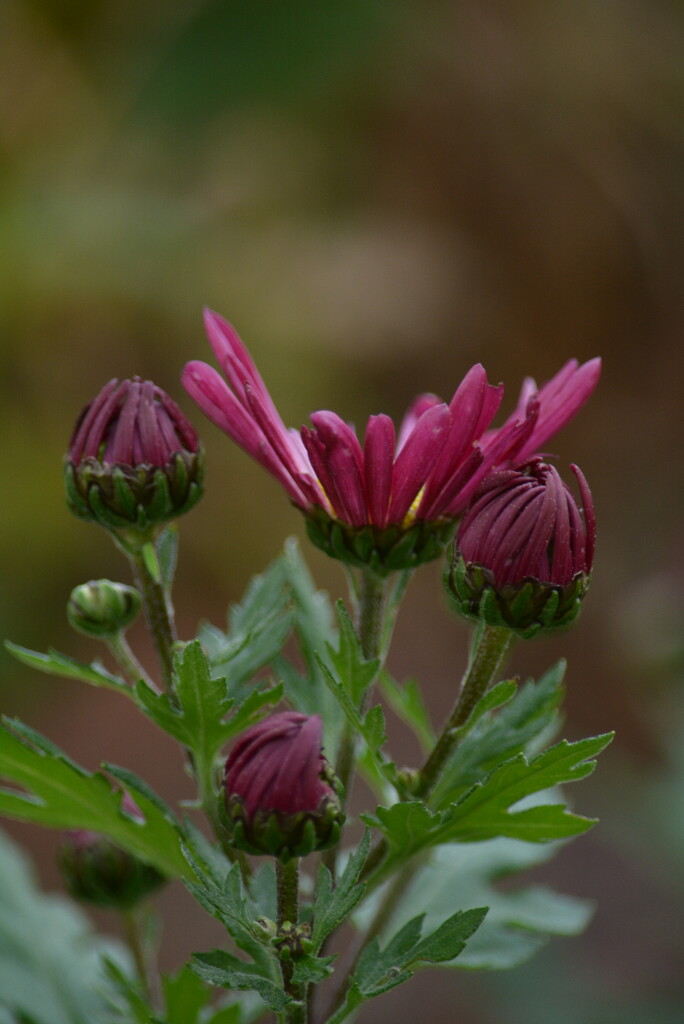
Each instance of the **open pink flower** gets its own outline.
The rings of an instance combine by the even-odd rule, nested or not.
[[[353,429],[331,410],[311,414],[312,427],[303,427],[300,433],[286,429],[256,367],[235,329],[217,314],[207,310],[204,318],[209,339],[225,378],[203,361],[188,362],[181,377],[186,390],[212,421],[279,480],[295,504],[306,512],[316,505],[335,518],[353,527],[375,526],[452,519],[461,513],[480,482],[494,467],[527,459],[576,413],[594,390],[600,373],[599,358],[580,366],[573,359],[539,391],[529,378],[525,383],[517,410],[499,430],[488,430],[503,396],[503,387],[489,385],[484,368],[479,363],[470,369],[448,404],[433,395],[420,395],[411,406],[396,437],[393,421],[384,414],[369,417],[363,447]]]

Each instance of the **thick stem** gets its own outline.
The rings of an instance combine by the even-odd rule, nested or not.
[[[176,641],[176,636],[173,612],[162,584],[154,544],[150,542],[130,556],[137,584],[141,594],[147,622],[155,645],[161,669],[165,689],[170,693],[172,689],[173,653]]]
[[[276,860],[277,901],[277,923],[279,936],[296,928],[298,920],[299,886],[299,862],[296,857],[284,864],[280,860]],[[285,1011],[286,1024],[306,1024],[307,1011],[304,987],[293,982],[294,965],[291,957],[281,956],[280,964],[285,992],[296,1002],[292,1008]]]
[[[460,693],[438,741],[422,769],[419,782],[412,795],[414,799],[428,799],[458,742],[458,730],[467,720],[475,706],[494,680],[497,672],[510,648],[514,634],[506,628],[487,625],[483,623],[477,629],[468,666],[462,682]]]

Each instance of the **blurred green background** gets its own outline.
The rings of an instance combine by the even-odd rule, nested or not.
[[[525,374],[545,381],[569,357],[604,356],[604,378],[589,407],[553,444],[563,468],[576,459],[588,475],[597,503],[600,533],[594,584],[579,626],[568,636],[517,647],[515,669],[537,671],[568,654],[568,738],[617,727],[619,736],[594,777],[572,794],[579,811],[601,814],[602,826],[564,851],[541,877],[599,903],[596,918],[584,938],[555,941],[530,964],[510,976],[428,972],[365,1011],[377,1023],[411,1019],[429,1003],[431,1024],[542,1024],[675,1024],[684,1018],[684,890],[684,564],[683,467],[684,7],[669,0],[423,0],[250,0],[3,0],[0,4],[0,418],[3,453],[1,634],[31,648],[55,647],[90,660],[97,648],[68,631],[63,609],[71,587],[92,577],[126,578],[124,563],[102,533],[71,518],[63,505],[61,462],[77,412],[111,376],[150,376],[178,399],[202,432],[208,452],[207,496],[182,524],[177,617],[186,637],[202,617],[222,622],[226,606],[303,525],[277,485],[189,406],[177,381],[185,360],[210,357],[200,320],[205,303],[233,321],[249,345],[287,422],[299,425],[313,408],[332,408],[359,425],[378,410],[399,417],[416,392],[431,389],[448,397],[473,361],[507,383],[507,411]],[[2,653],[2,710],[25,717],[92,769],[102,758],[128,765],[168,796],[190,791],[174,750],[107,693],[34,675]],[[466,633],[442,605],[438,566],[423,568],[410,587],[391,664],[398,677],[419,674],[438,716],[449,706],[465,653]],[[167,967],[218,936],[176,890],[163,898],[171,920],[163,950]],[[55,887],[54,836],[10,826],[37,859],[45,886]],[[342,572],[304,544],[317,580],[335,596],[344,592]],[[408,762],[415,754],[399,727],[392,739]]]

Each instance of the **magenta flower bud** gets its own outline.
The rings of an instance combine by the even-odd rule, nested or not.
[[[225,765],[225,795],[227,818],[233,844],[253,854],[268,854],[286,860],[336,845],[344,818],[331,769],[322,753],[322,718],[289,711],[272,715],[250,728],[236,742]]]
[[[209,418],[279,481],[293,502],[305,515],[310,539],[332,557],[382,574],[415,566],[438,556],[452,533],[454,525],[483,479],[498,467],[513,465],[524,457],[525,461],[575,414],[593,392],[601,370],[598,358],[580,366],[572,359],[540,390],[530,378],[525,382],[516,411],[499,429],[489,429],[503,397],[503,387],[490,385],[482,365],[471,367],[448,404],[433,395],[420,395],[410,407],[398,432],[388,415],[370,416],[362,445],[353,428],[332,411],[321,411],[311,414],[312,427],[303,427],[299,433],[286,428],[254,363],[233,326],[210,310],[205,313],[206,331],[224,377],[204,362],[188,362],[181,377],[186,390]]]
[[[576,466],[571,467],[578,481],[582,503],[581,507],[554,467],[537,459],[523,470],[510,470],[494,473],[484,482],[462,521],[454,544],[452,561],[445,580],[448,591],[460,613],[495,626],[504,626],[524,637],[531,637],[540,630],[568,625],[576,617],[589,584],[594,555],[595,523],[593,500],[584,476]]]
[[[75,515],[115,531],[147,532],[156,525],[176,517],[189,510],[201,496],[204,463],[202,446],[194,429],[174,401],[152,382],[135,377],[124,381],[111,380],[82,412],[73,432],[66,459],[65,473],[68,505]]]

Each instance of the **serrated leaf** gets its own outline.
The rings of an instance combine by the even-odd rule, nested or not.
[[[563,682],[565,663],[562,659],[537,682],[529,680],[508,703],[497,706],[486,706],[493,696],[506,698],[511,682],[505,681],[488,692],[477,705],[465,727],[457,746],[430,798],[432,808],[445,807],[455,801],[473,785],[487,776],[497,765],[519,753],[533,756],[547,743],[559,724],[558,709],[563,697]]]
[[[309,955],[300,956],[295,962],[292,979],[295,984],[318,984],[333,973],[332,963],[336,959],[336,955],[325,957],[317,957]]]
[[[353,624],[342,602],[338,601],[336,605],[336,611],[339,628],[338,647],[328,646],[328,655],[329,661],[352,703],[356,707],[360,706],[365,693],[376,677],[380,663],[379,659],[368,660],[364,658],[359,640]]]
[[[384,779],[392,779],[394,766],[383,757],[379,750],[386,740],[384,724],[384,715],[380,706],[372,707],[362,719],[356,707],[342,684],[331,671],[322,659],[318,659],[325,683],[336,699],[355,735],[360,737],[365,741],[368,760],[369,780],[375,783]],[[361,758],[360,763],[364,763]]]
[[[462,969],[501,969],[514,967],[530,958],[553,935],[573,935],[583,930],[591,917],[592,905],[589,901],[568,897],[541,886],[502,890],[496,883],[501,877],[528,870],[548,860],[559,849],[556,844],[530,844],[508,839],[498,839],[476,844],[446,844],[435,849],[426,863],[418,868],[412,883],[397,907],[392,920],[395,927],[420,911],[425,913],[425,930],[435,928],[446,913],[455,911],[469,903],[489,906],[489,913],[453,966]],[[373,918],[383,894],[382,890],[370,897],[356,914],[358,926],[365,929]]]
[[[250,970],[250,965],[243,963],[220,949],[208,953],[194,954],[191,968],[205,981],[212,985],[232,990],[247,990],[256,991],[269,1008],[280,1014],[292,1001],[276,982]]]
[[[569,813],[562,804],[542,805],[515,811],[514,805],[526,797],[567,782],[577,781],[594,771],[595,761],[590,760],[608,745],[614,737],[612,733],[571,743],[563,740],[530,762],[522,753],[497,768],[481,783],[476,784],[460,801],[447,811],[439,831],[441,841],[477,841],[503,836],[534,842],[544,842],[580,834],[592,826],[596,821]]]
[[[152,1011],[140,992],[138,982],[123,971],[117,963],[111,960],[105,960],[104,966],[108,977],[113,987],[118,993],[124,1004],[121,1010],[121,1016],[125,1011],[125,1019],[128,1024],[150,1024],[154,1019],[151,1015]]]
[[[44,673],[80,680],[96,686],[122,692],[131,699],[135,699],[133,691],[120,676],[111,674],[96,660],[88,664],[84,663],[50,648],[46,654],[36,652],[5,640],[5,647],[15,658],[25,664]]]
[[[148,716],[161,728],[191,750],[202,763],[210,763],[222,745],[257,719],[259,711],[266,705],[277,703],[282,694],[282,687],[260,690],[254,689],[236,708],[236,701],[228,696],[226,679],[211,676],[209,662],[198,640],[187,644],[174,661],[175,699],[171,700],[166,693],[157,694],[141,681],[136,688],[136,695],[141,706]],[[227,722],[224,717],[234,710]]]
[[[588,775],[595,767],[594,757],[612,741],[612,733],[571,743],[563,740],[530,762],[522,753],[500,765],[481,782],[474,785],[459,801],[443,811],[432,814],[421,802],[412,802],[377,808],[375,816],[362,815],[363,821],[383,832],[390,845],[390,852],[381,869],[383,877],[398,864],[404,862],[420,850],[446,842],[477,842],[502,836],[533,842],[546,842],[578,835],[590,828],[596,821],[569,812],[561,803],[540,804],[515,810],[516,804],[565,782],[575,781]]]
[[[22,738],[16,735],[12,723],[6,720],[0,731],[0,776],[23,789],[4,789],[0,791],[0,813],[12,818],[63,829],[89,829],[106,835],[168,876],[189,876],[189,869],[181,852],[179,830],[155,802],[137,791],[135,800],[145,818],[144,823],[134,821],[120,811],[121,795],[101,773],[90,773],[73,762],[56,747],[33,731],[21,726]]]
[[[312,938],[315,952],[319,951],[324,941],[348,916],[364,895],[366,887],[358,881],[370,849],[371,833],[366,830],[359,846],[349,857],[335,888],[333,889],[331,872],[323,865],[319,868],[316,883],[316,893]]]

